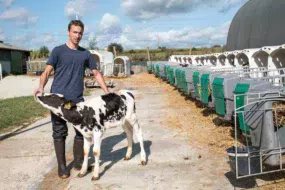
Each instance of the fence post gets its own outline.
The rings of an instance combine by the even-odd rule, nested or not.
[[[2,70],[2,66],[0,62],[0,80],[4,79],[3,78]]]
[[[116,58],[117,57],[116,52],[116,46],[113,46],[114,57]]]
[[[147,51],[148,61],[150,61],[150,55],[149,50],[149,46],[147,46]]]

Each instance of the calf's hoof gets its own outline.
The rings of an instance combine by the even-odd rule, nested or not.
[[[99,177],[95,177],[93,176],[91,180],[94,181],[100,180],[99,179]]]
[[[146,161],[141,161],[141,165],[144,165],[142,166],[146,165]]]
[[[87,173],[87,172],[83,174],[79,173],[78,176],[80,178],[84,177]]]
[[[127,157],[127,156],[123,159],[126,160],[130,160],[130,157]]]

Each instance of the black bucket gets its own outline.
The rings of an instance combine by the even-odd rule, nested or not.
[[[260,157],[259,148],[255,147],[254,147],[240,146],[242,147],[237,147],[237,151],[238,171],[238,176],[243,176],[253,174],[257,174],[261,172],[260,167]],[[226,150],[230,160],[230,165],[233,172],[236,173],[236,160],[235,147],[231,147]],[[250,174],[249,171],[249,164],[250,166]],[[249,163],[250,160],[250,165]]]

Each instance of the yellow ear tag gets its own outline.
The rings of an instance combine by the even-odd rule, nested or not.
[[[64,108],[67,109],[71,109],[71,103],[69,102],[65,104],[64,103]]]

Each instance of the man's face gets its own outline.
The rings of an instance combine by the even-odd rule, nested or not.
[[[69,37],[70,41],[74,44],[77,44],[78,45],[83,35],[83,29],[79,26],[72,25],[69,31],[68,32]]]

